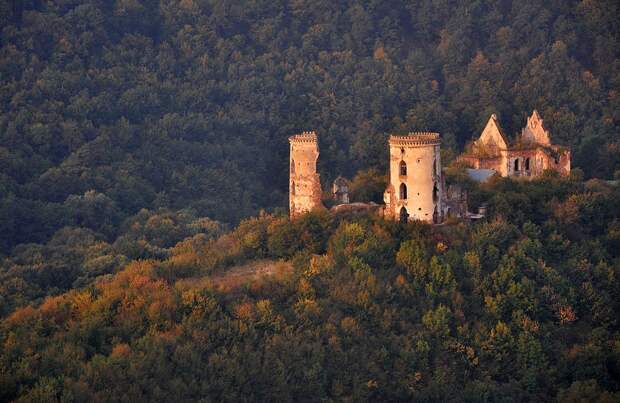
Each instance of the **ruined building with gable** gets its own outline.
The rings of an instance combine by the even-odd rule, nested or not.
[[[549,133],[543,126],[543,120],[535,109],[531,116],[527,119],[527,123],[513,143],[509,142],[502,130],[496,115],[492,114],[486,126],[478,139],[473,142],[459,158],[463,162],[475,169],[491,169],[503,176],[533,178],[540,176],[546,170],[554,170],[565,176],[570,174],[570,151],[563,147],[551,144]]]

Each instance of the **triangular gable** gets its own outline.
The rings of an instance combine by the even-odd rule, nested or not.
[[[534,110],[531,116],[528,117],[526,126],[522,129],[521,136],[521,141],[525,143],[534,143],[544,145],[550,145],[549,132],[544,128],[543,124],[543,120],[540,116],[536,110]]]
[[[494,150],[498,149],[503,150],[507,149],[508,144],[500,126],[496,115],[492,114],[488,121],[477,142],[478,144],[487,149]]]

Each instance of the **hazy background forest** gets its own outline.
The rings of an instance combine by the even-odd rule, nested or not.
[[[497,113],[510,136],[524,125],[526,116],[537,107],[557,143],[572,147],[574,165],[583,169],[587,177],[610,178],[619,167],[620,75],[618,5],[616,1],[348,1],[235,1],[165,0],[71,1],[13,0],[0,4],[1,45],[0,56],[0,251],[6,253],[21,242],[43,242],[65,225],[86,227],[111,238],[122,221],[143,208],[193,208],[199,215],[233,224],[261,209],[287,206],[287,136],[304,129],[315,129],[320,136],[323,183],[340,174],[350,177],[362,168],[386,169],[385,133],[428,129],[441,132],[444,147],[457,151],[482,129],[491,112]]]
[[[620,188],[616,179],[620,178],[620,5],[616,0],[550,1],[395,1],[55,0],[5,0],[0,9],[0,400],[30,401],[291,401],[312,400],[355,401],[618,401],[620,386]],[[445,163],[482,129],[491,113],[496,113],[509,137],[519,131],[534,108],[541,113],[555,143],[571,147],[574,171],[569,179],[549,174],[531,184],[496,178],[482,186],[468,181],[456,166],[445,174],[469,189],[471,205],[488,202],[488,219],[470,226],[454,221],[441,228],[417,224],[401,225],[370,216],[313,214],[291,223],[286,216],[288,189],[288,136],[302,130],[317,130],[321,152],[319,167],[324,188],[338,175],[354,178],[354,198],[380,197],[387,160],[386,141],[388,133],[422,129],[441,132]],[[273,278],[214,287],[229,270],[258,265],[275,268]]]

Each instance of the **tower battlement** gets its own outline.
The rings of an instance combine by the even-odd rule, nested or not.
[[[406,135],[390,135],[389,140],[389,145],[417,146],[434,145],[440,144],[440,137],[439,133],[431,132],[411,132]]]
[[[289,137],[289,142],[291,143],[295,142],[296,143],[301,143],[305,142],[308,143],[317,142],[317,136],[315,131],[303,131],[303,132]]]

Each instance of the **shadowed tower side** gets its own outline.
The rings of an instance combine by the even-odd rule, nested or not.
[[[316,168],[319,152],[316,133],[312,131],[306,132],[289,137],[290,149],[290,160],[289,203],[290,215],[291,219],[296,218],[305,213],[318,208],[322,208],[321,200],[322,192],[319,175]]]

